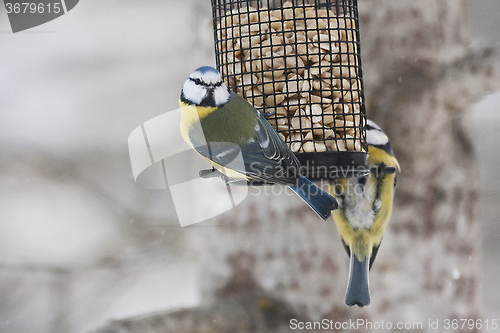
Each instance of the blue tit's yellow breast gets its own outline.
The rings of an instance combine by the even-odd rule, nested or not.
[[[199,125],[201,120],[216,110],[216,108],[204,107],[192,105],[187,104],[179,100],[179,104],[181,111],[181,121],[180,126],[181,134],[186,142],[192,145],[189,137],[189,133],[195,128],[200,127]]]
[[[331,212],[340,235],[344,242],[360,261],[366,256],[370,257],[373,247],[379,245],[392,213],[395,178],[396,174],[386,174],[379,178],[374,173],[370,173],[363,185],[355,178],[333,180],[330,191],[336,198],[339,203],[339,209]],[[385,150],[369,145],[369,165],[374,166],[383,164],[399,169],[399,165],[395,157]]]
[[[206,107],[193,105],[189,105],[181,101],[179,101],[179,105],[183,112],[186,111],[188,112],[186,114],[190,117],[189,120],[194,121],[194,119],[202,119],[204,118],[216,110],[217,110],[217,107]]]
[[[387,166],[396,167],[399,171],[399,165],[395,157],[384,150],[375,146],[370,145],[368,146],[369,160],[369,165],[374,166],[380,165],[383,163]]]

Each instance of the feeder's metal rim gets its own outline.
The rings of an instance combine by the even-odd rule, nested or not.
[[[206,179],[218,177],[228,185],[249,186],[260,186],[277,185],[274,183],[270,183],[255,181],[249,182],[244,180],[230,181],[224,175],[213,169],[206,169],[201,171],[200,169],[199,176]],[[349,173],[347,178],[360,177],[365,177],[370,173],[374,173],[382,176],[386,174],[395,174],[397,170],[393,167],[385,166],[373,166],[368,169],[356,169],[355,171],[349,170],[343,174]],[[339,178],[333,178],[328,180],[331,181]]]
[[[301,164],[303,175],[312,181],[329,180],[334,179],[358,177],[362,174],[369,173],[368,154],[364,152],[334,151],[328,151],[326,152],[316,152],[300,153],[296,154]]]
[[[374,173],[379,177],[388,174],[395,174],[398,170],[394,167],[384,165],[372,166],[368,166],[368,154],[359,152],[323,152],[319,153],[306,153],[296,154],[300,161],[308,163],[314,162],[315,166],[307,167],[302,166],[301,174],[313,181],[340,179],[359,177],[365,177],[370,173]],[[213,169],[202,170],[198,173],[201,178],[209,178],[218,177],[227,183],[234,185],[250,185],[254,186],[269,185],[275,185],[270,183],[256,181],[248,182],[243,180],[239,181],[229,181],[223,174],[212,168]],[[341,165],[322,165],[321,162],[327,162],[333,159],[343,162]],[[353,161],[363,162],[363,164],[354,165]]]

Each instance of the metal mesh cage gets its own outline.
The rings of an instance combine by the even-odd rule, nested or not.
[[[308,176],[313,179],[332,178],[328,168],[349,168],[366,167],[367,161],[365,131],[365,113],[361,65],[359,53],[359,39],[357,0],[299,0],[285,1],[262,0],[257,1],[239,0],[212,0],[216,60],[217,66],[227,84],[231,89],[245,98],[258,110],[265,113],[269,121],[306,168]],[[319,173],[312,168],[326,167]]]

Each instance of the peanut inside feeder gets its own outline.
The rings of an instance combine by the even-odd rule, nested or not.
[[[260,111],[270,115],[268,119],[294,153],[331,152],[357,152],[366,153],[366,147],[364,127],[365,121],[358,36],[356,4],[355,0],[322,1],[316,0],[314,4],[297,4],[286,2],[277,8],[269,8],[273,1],[222,1],[219,5],[213,0],[216,58],[217,64],[228,86],[246,99]]]

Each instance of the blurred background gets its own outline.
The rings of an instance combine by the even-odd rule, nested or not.
[[[11,33],[4,7],[0,6],[0,213],[0,332],[84,332],[95,329],[109,320],[200,304],[200,294],[198,289],[199,247],[197,239],[203,236],[203,227],[180,228],[168,191],[143,190],[134,184],[128,155],[127,138],[130,132],[145,121],[175,108],[182,84],[191,71],[201,65],[213,65],[210,3],[202,0],[177,1],[83,0],[68,14],[44,25],[16,34]],[[495,150],[500,137],[500,94],[492,94],[477,103],[473,111],[481,176],[481,216],[484,246],[482,284],[484,317],[493,319],[500,314],[500,289],[497,282],[500,275],[500,205],[500,178],[497,173],[500,156]],[[500,41],[500,2],[493,0],[469,0],[468,12],[472,46],[497,45]]]

